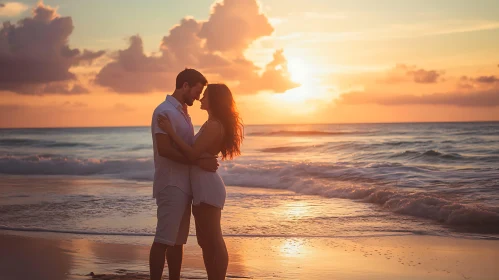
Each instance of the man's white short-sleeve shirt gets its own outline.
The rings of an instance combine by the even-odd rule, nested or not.
[[[173,186],[177,187],[187,194],[192,195],[190,183],[190,169],[189,165],[178,163],[165,157],[159,156],[155,135],[159,133],[162,134],[167,134],[158,125],[157,119],[158,115],[167,115],[178,136],[179,136],[187,143],[193,145],[194,131],[191,119],[186,110],[184,111],[183,106],[172,96],[168,95],[165,101],[158,105],[154,111],[152,118],[151,128],[153,143],[155,169],[153,185],[153,198],[166,186]]]

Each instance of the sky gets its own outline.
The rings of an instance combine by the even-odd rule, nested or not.
[[[440,0],[436,1],[362,0],[343,1],[329,0],[265,0],[177,1],[151,0],[138,1],[98,0],[72,1],[65,0],[25,1],[0,1],[0,94],[0,127],[60,127],[139,126],[149,125],[154,108],[173,92],[175,77],[185,67],[198,69],[213,83],[226,83],[231,89],[245,124],[263,124],[482,121],[499,121],[499,1]],[[189,111],[195,124],[202,124],[207,117],[197,101]]]

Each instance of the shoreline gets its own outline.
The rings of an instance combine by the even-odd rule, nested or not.
[[[405,231],[399,228],[394,230],[380,231],[379,236],[398,234],[398,233],[463,238],[499,240],[499,227],[490,228],[490,225],[474,228],[470,226],[447,224],[434,218],[429,218],[427,213],[422,216],[418,213],[401,213],[386,209],[378,201],[365,201],[365,199],[357,198],[338,197],[320,194],[312,188],[311,192],[299,192],[295,190],[249,186],[245,187],[228,185],[227,190],[229,196],[227,209],[233,209],[238,204],[231,201],[230,197],[232,193],[245,194],[256,192],[263,194],[282,193],[288,193],[305,200],[312,198],[314,202],[309,204],[320,203],[326,205],[337,203],[339,208],[352,206],[365,209],[369,208],[368,212],[375,211],[381,215],[386,215],[391,217],[392,222],[397,222],[398,217],[412,220],[412,227]],[[31,189],[34,181],[36,186],[41,186],[50,188],[71,186],[71,190],[67,187],[63,192],[71,192],[77,195],[93,195],[102,191],[100,187],[111,188],[127,188],[148,199],[150,195],[150,182],[146,180],[142,181],[118,178],[100,177],[77,176],[59,175],[2,175],[3,180],[0,184],[0,188],[5,188],[13,194],[19,191],[10,186],[24,186],[25,189],[20,192],[23,196],[16,196],[12,199],[17,199],[21,204],[31,196],[40,195]],[[127,236],[128,235],[151,236],[146,234],[134,233],[94,231],[84,232],[78,229],[54,230],[42,228],[25,228],[13,226],[9,227],[0,224],[0,230],[27,231],[95,235]],[[298,235],[270,234],[275,237],[297,238],[302,237],[330,237],[326,231],[319,234],[303,236]],[[297,212],[303,206],[298,204],[292,209],[288,209],[295,217],[308,214]],[[432,204],[418,203],[426,210],[436,211]],[[417,227],[421,223],[432,226],[430,230]],[[465,219],[470,220],[468,216],[461,211],[460,215]],[[465,210],[476,211],[466,205],[462,206]],[[440,206],[438,213],[442,212],[445,214],[447,210],[441,211],[445,207]],[[151,206],[154,202],[151,196],[150,201]],[[375,231],[368,235],[378,235]],[[383,189],[378,190],[383,195]],[[254,213],[258,216],[263,213]],[[80,188],[85,185],[86,189]],[[356,235],[360,237],[367,235]],[[406,202],[398,199],[402,203]]]
[[[454,236],[448,235],[442,235],[422,233],[417,231],[408,231],[404,232],[398,232],[379,234],[351,235],[304,235],[282,234],[272,234],[268,235],[262,234],[223,234],[224,238],[246,238],[250,239],[255,238],[286,238],[291,239],[295,238],[318,239],[346,239],[369,238],[383,238],[407,236],[417,236],[428,237],[449,238],[467,240],[476,240],[499,241],[499,236],[481,236],[459,235]],[[90,239],[93,237],[104,237],[102,236],[113,238],[153,238],[155,234],[137,233],[107,232],[91,232],[64,230],[56,230],[32,228],[9,228],[0,225],[0,235],[22,235],[30,236],[41,235],[80,236]],[[196,234],[188,234],[189,238],[195,238]]]
[[[408,235],[376,237],[301,238],[271,237],[262,238],[225,237],[229,253],[230,262],[227,279],[332,279],[495,279],[499,273],[499,268],[496,263],[499,258],[499,242],[491,240],[482,240],[447,237]],[[118,240],[90,240],[85,236],[71,234],[35,233],[0,231],[0,268],[5,279],[116,279],[131,280],[148,279],[148,259],[151,237],[122,237]],[[191,236],[186,244],[182,274],[184,279],[206,279],[201,252],[196,242],[196,238]],[[89,276],[92,271],[96,276]]]

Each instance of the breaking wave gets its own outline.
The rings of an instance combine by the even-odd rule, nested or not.
[[[70,142],[63,142],[43,140],[27,139],[12,139],[6,138],[8,139],[0,139],[0,146],[11,147],[17,147],[21,146],[30,147],[38,147],[53,148],[76,147],[91,147],[94,145],[86,143]]]

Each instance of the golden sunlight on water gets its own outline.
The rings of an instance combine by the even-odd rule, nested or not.
[[[299,257],[304,258],[307,254],[307,249],[304,245],[304,240],[302,239],[286,239],[282,244],[280,248],[280,254],[284,257]]]
[[[310,208],[308,202],[304,201],[293,201],[284,205],[283,204],[282,215],[282,216],[286,216],[288,218],[301,218],[310,214],[309,213]]]

